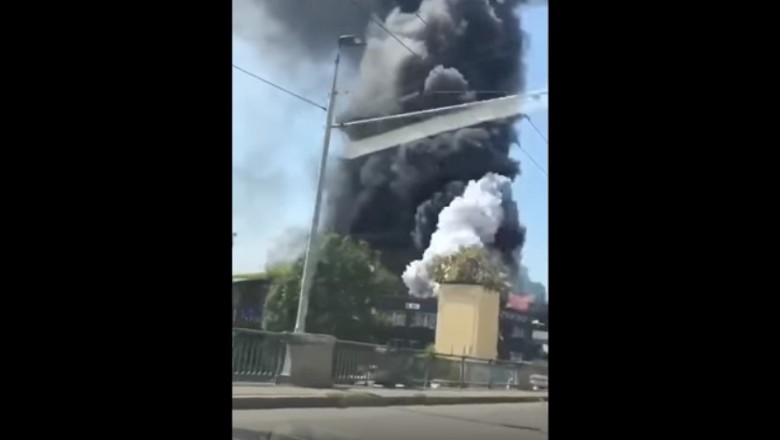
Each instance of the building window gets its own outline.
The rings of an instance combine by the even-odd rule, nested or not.
[[[532,339],[539,342],[546,343],[548,340],[548,332],[543,330],[534,330],[532,334]]]
[[[398,327],[402,327],[406,326],[406,312],[402,311],[383,311],[377,313],[378,318],[383,321],[392,326]]]
[[[519,313],[515,312],[511,312],[503,309],[500,313],[500,319],[505,320],[514,321],[523,323],[528,321],[528,317]]]
[[[436,329],[436,313],[431,313],[417,312],[412,315],[412,327],[422,327],[432,329]]]

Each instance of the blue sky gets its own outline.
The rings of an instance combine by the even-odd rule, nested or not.
[[[277,250],[280,237],[292,230],[305,230],[310,222],[325,118],[324,112],[283,93],[233,68],[233,230],[238,233],[233,250],[233,272],[255,272],[263,269],[267,256]],[[523,252],[523,262],[529,267],[531,279],[548,285],[548,181],[543,172],[529,159],[528,154],[548,173],[548,146],[526,121],[519,124],[520,142],[525,152],[515,149],[511,156],[521,161],[522,174],[515,180],[513,188],[522,221],[528,229],[527,240]],[[326,103],[332,67],[329,63],[314,64],[299,60],[292,66],[265,52],[234,35],[233,40],[233,63],[317,102]],[[522,10],[521,21],[530,41],[526,57],[528,90],[546,89],[548,84],[548,6],[538,6]],[[547,110],[530,115],[537,127],[547,136],[548,118]],[[341,89],[348,88],[353,72],[343,70],[340,82]],[[335,136],[336,152],[342,138]]]

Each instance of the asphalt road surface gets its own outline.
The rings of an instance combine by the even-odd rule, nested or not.
[[[547,439],[547,403],[518,403],[514,404],[500,404],[351,408],[251,410],[233,410],[233,440],[446,440],[469,440],[480,439],[503,440],[528,440]]]

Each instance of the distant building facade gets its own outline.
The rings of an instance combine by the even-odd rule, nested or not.
[[[499,329],[498,354],[500,359],[515,360],[532,360],[546,357],[548,342],[548,313],[546,303],[537,302],[535,297],[530,295],[509,295],[507,302],[500,312],[499,319]],[[437,306],[437,298],[421,298],[410,296],[385,296],[378,298],[374,311],[379,319],[386,323],[388,333],[383,336],[381,343],[399,347],[423,349],[435,342]],[[233,304],[233,327],[261,329],[265,302],[271,283],[265,279],[234,280],[232,288]]]
[[[386,324],[389,330],[385,343],[389,345],[408,348],[423,349],[434,342],[436,325],[437,309],[437,303],[436,298],[420,298],[409,296],[388,296],[379,298],[375,312],[378,318]]]
[[[265,302],[270,285],[270,280],[258,278],[256,279],[246,279],[234,280],[232,284],[232,317],[233,327],[253,329],[261,329]]]
[[[510,295],[506,305],[501,310],[499,316],[499,333],[498,350],[500,359],[515,360],[530,360],[546,358],[545,345],[547,345],[547,306],[525,298],[518,298],[526,295]],[[382,297],[376,306],[376,313],[391,327],[391,331],[385,343],[395,346],[422,349],[433,343],[435,339],[437,304],[436,298],[421,298],[409,296]]]

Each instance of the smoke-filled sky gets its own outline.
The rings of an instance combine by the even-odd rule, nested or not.
[[[262,270],[267,260],[284,258],[278,251],[292,247],[288,243],[296,241],[300,230],[307,229],[311,218],[318,158],[321,148],[325,115],[323,111],[293,98],[241,72],[233,70],[233,229],[238,233],[233,252],[233,272],[253,272]],[[325,104],[333,69],[330,57],[299,56],[307,51],[293,38],[285,39],[285,32],[266,19],[250,15],[259,11],[248,6],[252,0],[234,0],[234,7],[243,5],[240,15],[234,14],[233,63],[247,69],[320,103]],[[512,184],[522,223],[528,228],[523,253],[523,264],[529,268],[531,279],[547,284],[547,231],[548,193],[547,178],[524,152],[514,149],[511,156],[521,161],[522,174]],[[547,6],[536,6],[522,9],[521,18],[523,29],[529,36],[529,45],[525,60],[527,68],[526,91],[547,88]],[[547,145],[526,122],[520,122],[520,144],[546,171],[547,167]],[[354,72],[346,62],[340,71],[340,90],[354,86]],[[547,135],[547,111],[532,115],[533,122]],[[352,25],[346,18],[344,23],[327,24],[339,29]],[[362,29],[345,29],[337,33],[362,33]],[[266,23],[259,29],[249,25],[259,21]],[[341,135],[335,135],[335,147],[342,143]],[[301,4],[317,0],[292,0]]]

